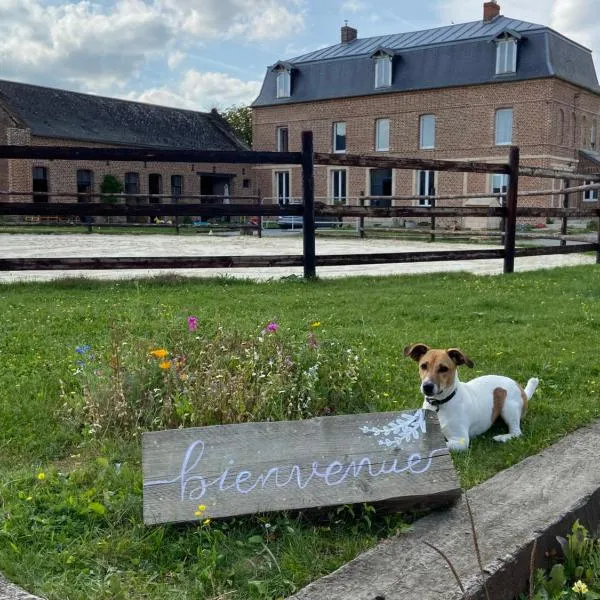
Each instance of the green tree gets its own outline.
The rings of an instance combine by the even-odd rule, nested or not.
[[[124,190],[123,183],[115,176],[107,173],[104,177],[100,185],[101,199],[102,202],[113,203],[117,202],[118,198],[112,194],[121,194]]]
[[[238,106],[234,105],[222,111],[221,116],[225,119],[236,135],[241,140],[251,147],[252,145],[252,114],[250,106]]]

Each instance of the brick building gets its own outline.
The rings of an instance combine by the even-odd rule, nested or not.
[[[268,67],[260,94],[253,104],[253,137],[255,150],[299,150],[302,130],[313,130],[315,151],[475,161],[507,162],[509,145],[519,145],[522,164],[563,170],[600,172],[599,134],[600,110],[600,90],[590,51],[548,27],[501,16],[500,7],[494,0],[484,3],[482,20],[421,31],[361,39],[352,27],[342,26],[340,43]],[[476,193],[492,193],[506,186],[506,175],[465,174],[425,171],[328,167],[317,167],[315,178],[316,196],[330,203],[356,203],[359,196],[379,196],[378,205],[427,204],[426,198],[409,201],[387,199],[393,196]],[[282,202],[301,195],[300,169],[292,166],[257,169],[257,182],[264,194]],[[560,197],[522,198],[521,205],[559,206]],[[520,189],[547,189],[550,181],[522,178]],[[587,192],[579,201],[597,202],[597,192]],[[438,202],[440,206],[464,205],[466,200]]]
[[[165,149],[222,150],[249,150],[233,133],[227,124],[216,112],[204,113],[84,94],[7,81],[0,81],[0,144],[43,146],[128,147]],[[147,195],[137,202],[153,201],[152,195],[161,194],[174,196],[199,195],[248,196],[253,192],[252,172],[250,166],[227,164],[211,164],[87,161],[0,160],[0,190],[33,193],[28,197],[38,202],[48,201],[43,192],[58,194],[51,199],[76,202],[78,197],[60,197],[61,193],[80,194],[79,199],[89,201],[85,193],[100,193],[100,184],[106,175],[113,175],[123,183],[126,193]],[[10,199],[23,201],[23,197],[13,196]]]

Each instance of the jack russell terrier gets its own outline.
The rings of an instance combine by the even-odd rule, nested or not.
[[[456,347],[447,350],[433,349],[421,343],[405,347],[404,355],[418,362],[421,381],[420,389],[425,398],[423,408],[437,411],[441,429],[447,441],[448,448],[452,450],[468,450],[470,438],[488,431],[499,415],[508,426],[508,433],[494,436],[494,441],[505,442],[521,435],[520,423],[521,417],[525,414],[529,400],[535,391],[539,382],[538,378],[531,378],[524,389],[513,380],[507,377],[495,375],[480,376],[466,383],[459,382],[457,367],[464,364],[473,369],[473,361]]]

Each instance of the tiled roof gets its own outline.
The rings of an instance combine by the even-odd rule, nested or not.
[[[8,81],[0,80],[0,101],[36,136],[142,147],[173,149],[219,150],[243,150],[248,149],[232,132],[226,123],[218,114],[198,112],[98,96]]]

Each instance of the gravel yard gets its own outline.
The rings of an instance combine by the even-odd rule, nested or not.
[[[54,235],[0,234],[0,258],[64,257],[114,257],[266,255],[293,255],[302,253],[302,237],[298,235],[285,235],[259,238],[250,236],[232,236],[120,235],[86,234]],[[118,279],[153,276],[158,274],[171,273],[196,277],[227,276],[248,278],[259,280],[302,274],[302,268],[278,268],[149,270],[145,269],[111,270],[43,271],[0,272],[0,281],[41,281],[59,278],[80,276],[103,279]],[[502,259],[485,260],[324,267],[316,268],[319,277],[335,277],[365,275],[385,275],[461,271],[466,271],[477,274],[498,274],[502,272]],[[316,247],[317,254],[366,254],[386,252],[481,249],[499,247],[459,243],[435,243],[404,241],[389,239],[353,239],[317,238]],[[595,263],[595,256],[580,254],[570,254],[535,257],[516,258],[515,271]]]

